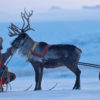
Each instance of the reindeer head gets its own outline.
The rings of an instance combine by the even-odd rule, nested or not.
[[[23,21],[23,25],[22,28],[17,27],[17,26],[12,23],[11,24],[8,29],[9,31],[9,35],[10,37],[17,36],[17,38],[13,41],[11,45],[16,48],[18,48],[23,45],[26,40],[28,37],[27,33],[26,32],[30,30],[34,30],[33,31],[35,30],[31,28],[30,25],[30,17],[32,16],[33,12],[34,11],[32,11],[28,13],[27,13],[25,9],[23,14],[21,11],[21,17]],[[27,24],[26,25],[26,23],[27,23]]]

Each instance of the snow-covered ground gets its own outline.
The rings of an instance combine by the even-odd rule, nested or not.
[[[8,89],[10,90],[6,93],[0,93],[0,100],[74,100],[72,99],[77,100],[100,100],[100,80],[99,82],[98,77],[90,78],[89,77],[81,78],[81,90],[72,90],[72,89],[75,79],[74,77],[58,78],[59,79],[55,78],[44,78],[42,84],[42,91],[33,91],[34,87],[34,78],[32,77],[18,77],[15,81],[10,84],[12,88],[12,90]],[[25,89],[31,85],[32,83],[32,88],[31,86],[30,90],[29,90],[25,92],[24,89]],[[48,90],[56,84],[57,82],[57,86],[52,90]]]
[[[100,100],[100,82],[98,76],[98,72],[100,72],[96,69],[91,68],[89,69],[82,66],[80,66],[81,72],[82,70],[81,79],[81,90],[72,90],[73,84],[74,86],[75,78],[74,74],[64,67],[63,68],[53,69],[49,69],[44,71],[45,74],[44,75],[42,82],[42,91],[34,91],[35,82],[34,79],[34,74],[31,76],[27,76],[17,77],[15,81],[11,82],[8,87],[8,92],[2,93],[0,93],[0,100],[68,100],[66,99],[71,100]],[[27,91],[23,91],[31,85],[32,83],[32,87]],[[55,84],[57,84],[55,88],[52,90],[48,90],[51,89]]]

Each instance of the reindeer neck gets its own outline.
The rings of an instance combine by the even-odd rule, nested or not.
[[[28,39],[28,38],[27,36],[21,46],[25,46],[24,45]]]
[[[28,61],[31,51],[34,51],[36,47],[38,44],[38,42],[34,41],[33,42],[33,43],[27,54],[26,59],[26,61]]]

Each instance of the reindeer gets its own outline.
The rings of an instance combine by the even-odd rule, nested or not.
[[[30,17],[32,16],[33,12],[34,11],[27,13],[29,12],[24,11],[24,13],[21,13],[21,17],[23,21],[23,25],[22,28],[20,28],[13,24],[10,25],[8,29],[9,29],[9,35],[10,37],[17,36],[12,42],[11,44],[14,50],[14,51],[19,50],[19,52],[22,56],[27,57],[27,61],[31,63],[35,71],[35,89],[33,90],[41,90],[41,84],[43,73],[43,69],[46,68],[53,68],[65,66],[71,70],[76,76],[76,80],[73,89],[80,89],[80,76],[81,72],[79,68],[78,69],[78,64],[80,57],[80,56],[82,52],[79,48],[73,45],[67,44],[60,44],[50,45],[45,42],[39,42],[32,40],[30,36],[26,33],[27,31],[32,30],[34,31],[35,30],[30,27]],[[26,23],[27,21],[27,25]]]

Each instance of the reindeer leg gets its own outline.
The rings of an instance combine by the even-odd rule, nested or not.
[[[39,66],[38,65],[35,69],[34,67],[35,71],[35,81],[36,83],[34,91],[35,90],[41,90],[41,84],[43,73],[43,68]]]
[[[76,81],[74,86],[73,89],[80,89],[80,76],[81,72],[77,67],[77,71],[75,73],[76,77]]]
[[[39,77],[40,75],[39,80],[39,88],[41,91],[41,88],[42,90],[41,85],[43,74],[43,68],[41,66],[39,70],[40,70],[39,73]]]
[[[73,89],[80,89],[80,76],[81,72],[77,66],[74,66],[67,64],[64,65],[69,68],[76,76],[76,79]]]

